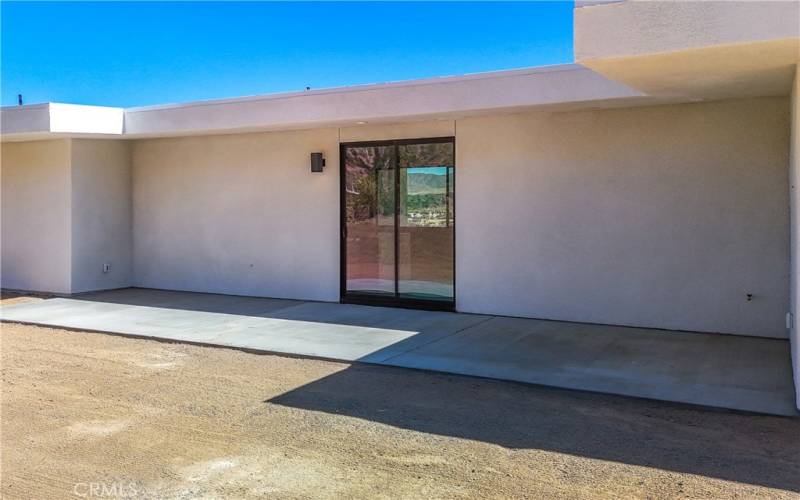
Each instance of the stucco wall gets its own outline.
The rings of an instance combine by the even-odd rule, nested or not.
[[[684,50],[713,45],[745,43],[794,37],[798,36],[798,17],[800,10],[796,2],[786,1],[695,1],[685,2],[663,1],[624,1],[576,8],[574,12],[575,54],[576,61],[598,58],[607,58]]]
[[[126,287],[132,284],[132,226],[130,145],[127,141],[74,139],[72,146],[72,292]],[[110,270],[105,274],[102,267],[106,263],[110,263]]]
[[[457,122],[456,242],[457,304],[458,310],[566,320],[777,337],[786,337],[784,317],[789,303],[788,156],[789,105],[786,98],[763,98],[750,100],[568,113],[543,113],[464,119]]]
[[[132,141],[69,140],[2,144],[3,287],[65,292],[133,285],[144,287],[338,301],[339,266],[339,200],[338,141],[457,134],[457,308],[462,311],[641,326],[785,337],[784,315],[789,305],[789,270],[788,165],[790,103],[783,97],[696,104],[562,113],[532,113],[399,125]],[[310,173],[309,152],[322,150],[329,164],[323,174]],[[113,264],[111,273],[101,273],[104,261]]]
[[[788,154],[789,105],[785,97],[569,113],[535,113],[464,119],[448,122],[187,138],[140,140],[133,144],[134,282],[137,286],[338,301],[339,265],[338,136],[343,141],[438,135],[457,129],[457,306],[460,311],[777,337],[787,337],[783,319],[789,303]],[[329,164],[323,174],[310,173],[308,154],[323,150]]]
[[[796,69],[790,103],[791,123],[790,169],[791,225],[791,311],[793,315],[792,327],[790,334],[794,372],[795,387],[797,392],[797,398],[798,408],[800,408],[800,327],[799,323],[800,305],[800,256],[800,200],[798,200],[798,193],[800,178],[800,65]]]
[[[71,183],[70,176],[70,140],[59,140],[13,143],[5,143],[1,145],[0,181],[2,202],[1,208],[2,246],[2,274],[0,280],[2,288],[63,293],[69,293],[71,280],[70,267],[70,218]]]
[[[353,127],[341,127],[339,134],[342,143],[350,142],[407,139],[455,136],[455,120],[438,120],[436,121],[428,121],[392,124],[370,124]]]
[[[133,146],[134,282],[137,286],[235,294],[336,301],[339,293],[339,205],[338,132],[335,128],[320,130],[135,141]],[[311,173],[309,154],[316,151],[323,152],[328,164],[323,173]]]
[[[649,95],[668,98],[678,97],[711,100],[734,98],[788,95],[793,77],[793,68],[800,60],[800,22],[800,2],[782,1],[626,1],[600,5],[576,8],[574,12],[574,60],[608,78]]]

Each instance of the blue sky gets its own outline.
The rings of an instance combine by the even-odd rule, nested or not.
[[[117,3],[16,3],[3,1],[0,5],[0,87],[3,105],[16,105],[17,93],[23,93],[26,104],[46,101],[116,106],[133,106],[288,91],[400,80],[572,62],[572,2],[490,3],[332,3],[189,3]]]

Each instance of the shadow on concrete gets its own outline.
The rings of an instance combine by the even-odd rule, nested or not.
[[[2,320],[200,344],[224,346],[253,351],[372,363],[568,388],[784,415],[797,415],[788,341],[727,335],[670,332],[648,329],[404,309],[129,288],[1,308]]]
[[[664,398],[685,401],[709,401],[724,392],[750,403],[760,397],[774,398],[794,409],[787,341],[674,332],[669,335],[649,330],[507,318],[320,303],[140,289],[127,289],[2,308],[10,320],[155,338],[318,357],[355,360],[540,383],[547,379],[560,386],[562,377],[573,377],[572,387],[591,388],[604,376],[609,385],[596,391],[621,392],[623,385],[642,384],[641,391],[632,395],[653,397],[652,388],[680,391],[679,397]],[[491,443],[511,449],[536,449],[754,484],[800,492],[800,420],[727,412],[637,399],[551,389],[517,383],[360,364],[270,399],[271,404],[349,416],[426,433]]]
[[[473,318],[468,323],[476,323],[491,316],[438,311],[428,311],[409,309],[360,305],[275,298],[252,297],[205,293],[136,288],[126,288],[75,295],[73,299],[84,302],[130,306],[140,306],[174,310],[291,320],[351,326],[378,327],[394,324],[407,325],[416,321],[426,321],[438,327],[441,323],[463,321],[467,318]]]
[[[491,443],[512,449],[535,449],[746,483],[800,492],[800,419],[755,415],[629,398],[547,388],[516,383],[368,365],[354,366],[271,399],[264,403],[347,416],[426,433]]]
[[[162,308],[189,311],[231,314],[246,316],[261,316],[265,312],[272,311],[304,304],[304,301],[285,299],[280,299],[227,295],[210,293],[188,292],[141,288],[128,288],[84,293],[71,296],[76,300],[101,303]]]

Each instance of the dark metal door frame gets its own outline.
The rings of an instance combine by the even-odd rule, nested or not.
[[[455,283],[456,279],[455,266],[455,226],[456,222],[455,213],[456,196],[455,181],[456,154],[455,149],[455,136],[443,137],[394,140],[367,141],[340,143],[339,155],[340,159],[340,302],[366,305],[385,306],[419,309],[455,311]],[[399,145],[431,144],[434,143],[453,143],[452,209],[453,229],[453,296],[452,301],[443,301],[403,298],[399,297],[399,230],[400,204],[398,199],[400,187]],[[347,148],[394,146],[394,269],[394,297],[363,294],[348,294],[346,289],[347,269],[346,170],[345,161]],[[446,196],[450,194],[447,190]]]

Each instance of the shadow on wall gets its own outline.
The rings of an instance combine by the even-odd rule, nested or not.
[[[800,492],[800,475],[796,472],[800,459],[800,419],[761,416],[621,397],[545,388],[514,383],[422,372],[397,368],[357,365],[271,399],[264,403],[348,416],[421,432],[491,443],[512,449],[537,449],[758,485]]]

